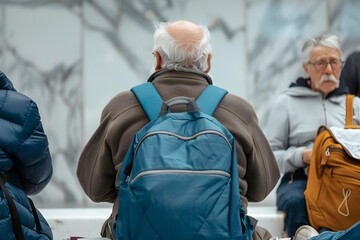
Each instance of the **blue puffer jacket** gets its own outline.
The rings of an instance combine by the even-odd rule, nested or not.
[[[35,230],[35,223],[31,208],[26,195],[37,194],[47,185],[51,178],[52,174],[52,162],[48,146],[48,141],[42,126],[38,109],[36,103],[27,97],[17,92],[8,78],[0,70],[0,175],[4,177],[4,174],[10,175],[10,179],[5,184],[14,201],[20,217],[23,233],[25,239],[52,239],[52,235],[51,230],[43,216],[38,212],[42,229],[39,234]],[[1,190],[0,191],[0,239],[16,239],[12,230],[12,223],[7,202]]]

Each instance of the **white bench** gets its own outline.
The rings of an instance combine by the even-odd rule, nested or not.
[[[111,208],[54,208],[52,209],[40,209],[41,212],[47,220],[51,227],[53,232],[54,240],[61,240],[66,239],[71,236],[90,237],[100,237],[100,232],[103,222],[107,219],[111,212]],[[269,206],[249,206],[248,211],[249,215],[259,220],[258,225],[264,227],[270,231],[273,236],[281,236],[283,225],[283,217],[282,213],[277,211],[275,207]]]

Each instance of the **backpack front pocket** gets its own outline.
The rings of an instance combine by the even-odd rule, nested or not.
[[[145,218],[149,221],[159,236],[163,236],[159,239],[194,239],[204,225],[211,228],[214,234],[223,235],[228,235],[229,231],[228,226],[228,219],[230,192],[230,177],[229,173],[218,171],[156,171],[148,172],[135,179],[130,185],[132,196],[141,207]]]

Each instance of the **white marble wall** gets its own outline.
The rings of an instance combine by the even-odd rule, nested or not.
[[[242,0],[155,0],[140,1],[128,0],[77,0],[67,1],[45,0],[1,0],[0,5],[0,69],[6,73],[17,89],[33,98],[38,104],[45,130],[49,137],[55,172],[51,183],[38,195],[33,197],[38,205],[43,207],[85,205],[91,204],[77,182],[75,175],[77,160],[82,148],[98,125],[102,109],[112,96],[135,85],[146,81],[153,64],[152,47],[152,32],[156,23],[163,21],[185,19],[209,26],[211,31],[214,54],[211,74],[215,84],[224,87],[250,101],[258,114],[262,126],[266,125],[266,116],[275,97],[299,76],[303,74],[300,67],[300,48],[305,39],[327,32],[339,35],[344,43],[344,58],[355,49],[360,49],[360,18],[358,12],[360,0]]]

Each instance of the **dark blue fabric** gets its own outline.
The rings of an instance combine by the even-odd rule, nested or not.
[[[132,240],[137,239],[170,239],[174,240],[191,239],[227,239],[250,240],[254,229],[245,213],[240,198],[236,152],[234,138],[226,128],[214,118],[201,112],[181,112],[179,113],[169,113],[152,121],[140,130],[135,136],[132,142],[123,162],[120,176],[119,197],[119,210],[114,228],[116,239]],[[206,171],[216,171],[210,173]]]
[[[277,200],[276,202],[278,209],[285,212],[284,227],[289,236],[294,236],[296,231],[300,226],[305,225],[309,225],[304,193],[306,186],[306,179],[298,179],[291,181],[291,176],[292,172],[284,175],[278,187],[277,192]],[[291,194],[288,193],[291,192]]]
[[[348,86],[349,90],[350,93],[360,97],[360,51],[356,51],[351,54],[348,57],[344,66],[344,67],[341,72],[340,83],[345,85]]]
[[[355,240],[360,239],[360,222],[358,222],[348,229],[347,230],[335,232],[331,231],[327,231],[323,232],[320,234],[309,239],[312,240]]]
[[[47,184],[50,180],[52,175],[52,162],[48,146],[48,141],[42,126],[39,112],[37,106],[34,101],[22,94],[17,92],[10,81],[3,72],[0,72],[0,175],[7,173],[11,176],[5,185],[15,201],[20,217],[25,239],[52,239],[52,235],[51,230],[43,217],[39,215],[44,229],[40,235],[34,231],[35,225],[30,206],[27,199],[27,195],[36,194],[40,192]],[[0,239],[14,239],[13,233],[8,229],[11,229],[11,221],[7,204],[1,192],[0,194],[0,233]]]
[[[343,81],[340,81],[340,86],[328,94],[327,93],[326,99],[327,99],[331,97],[339,95],[347,94],[349,93],[349,89]],[[299,77],[295,82],[291,83],[289,87],[302,87],[311,88],[310,85],[311,78],[307,78]]]

